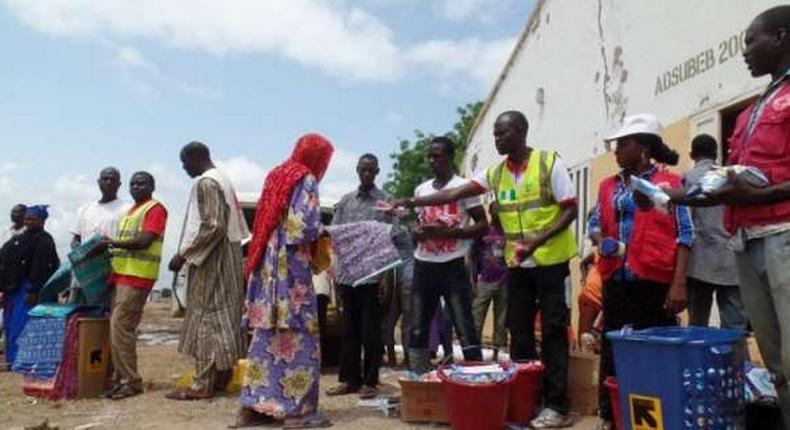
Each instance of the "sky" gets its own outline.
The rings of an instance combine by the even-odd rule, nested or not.
[[[157,178],[157,196],[170,211],[164,258],[169,258],[176,244],[190,184],[178,158],[179,149],[192,139],[207,143],[217,164],[227,172],[240,192],[258,194],[266,171],[285,159],[299,135],[317,130],[333,142],[337,151],[321,187],[321,197],[331,202],[356,186],[354,167],[358,156],[368,151],[380,156],[384,180],[399,139],[412,137],[414,129],[437,133],[449,130],[457,118],[455,107],[486,98],[527,20],[533,1],[525,0],[0,0],[0,49],[4,59],[0,71],[0,211],[7,212],[14,203],[50,203],[52,215],[47,226],[62,251],[66,250],[78,206],[99,198],[95,181],[101,168],[112,164],[122,171],[121,197],[130,200],[126,183],[133,171],[148,170]]]

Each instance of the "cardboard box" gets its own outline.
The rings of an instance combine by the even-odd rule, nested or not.
[[[88,398],[99,397],[105,392],[110,355],[110,341],[109,319],[105,318],[82,318],[78,324],[78,341],[77,374],[78,383],[77,398]]]
[[[401,420],[405,422],[422,422],[445,423],[449,422],[444,390],[441,382],[412,381],[408,380],[400,380],[401,390]]]
[[[600,357],[595,354],[576,351],[572,351],[570,355],[569,378],[569,394],[572,411],[584,415],[595,415],[598,407],[598,386]]]

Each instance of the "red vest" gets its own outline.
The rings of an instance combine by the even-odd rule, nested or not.
[[[746,128],[751,113],[755,106],[751,106],[738,116],[735,129],[729,141],[730,147],[728,163],[758,167],[766,176],[772,185],[790,181],[790,82],[785,82],[765,106],[749,138],[746,137]],[[725,213],[725,226],[732,234],[739,228],[774,224],[790,221],[790,200],[777,203],[754,206],[727,206]]]
[[[634,215],[632,234],[628,244],[625,258],[598,258],[597,267],[604,281],[609,280],[616,271],[625,265],[641,279],[664,283],[671,283],[674,276],[677,247],[677,227],[675,218],[671,206],[668,214],[658,209],[642,210],[637,208]],[[613,202],[614,194],[620,180],[618,176],[613,176],[604,180],[600,186],[598,202],[601,216],[601,237],[620,240],[618,219]],[[674,188],[679,187],[681,183],[680,177],[665,170],[657,170],[650,179],[653,184],[668,185]]]

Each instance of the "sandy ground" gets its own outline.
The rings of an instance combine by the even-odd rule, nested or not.
[[[153,303],[148,306],[141,330],[141,344],[139,348],[139,366],[145,381],[146,391],[143,395],[117,402],[103,399],[97,399],[55,402],[27,397],[21,392],[19,375],[0,372],[0,430],[7,429],[21,430],[29,426],[39,425],[45,420],[63,430],[111,429],[115,430],[138,429],[170,429],[175,430],[198,429],[224,429],[233,420],[239,404],[236,396],[224,396],[201,402],[177,402],[164,399],[164,393],[173,388],[178,375],[190,368],[191,361],[177,354],[175,342],[180,321],[168,317],[167,305]],[[378,410],[358,406],[356,397],[329,398],[322,395],[320,402],[321,409],[337,429],[445,429],[450,427],[439,425],[418,425],[405,423],[396,418],[386,418]],[[383,393],[398,393],[397,372],[382,368]],[[590,430],[594,427],[594,418],[580,417],[573,429]],[[336,373],[329,371],[322,378],[321,391],[336,383]]]

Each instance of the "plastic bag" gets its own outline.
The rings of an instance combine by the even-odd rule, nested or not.
[[[714,191],[719,189],[727,184],[729,172],[733,172],[742,180],[751,186],[761,188],[767,187],[770,183],[766,176],[757,168],[749,166],[733,165],[734,166],[717,167],[713,168],[706,172],[698,182],[690,187],[687,192],[687,197],[701,197],[709,194]]]
[[[659,187],[651,182],[633,175],[631,175],[630,178],[633,189],[645,194],[658,208],[666,209],[667,205],[671,198]]]
[[[419,373],[409,370],[403,375],[400,379],[411,381],[434,382],[441,382],[436,370],[424,373]]]
[[[770,404],[775,403],[778,397],[774,384],[774,378],[767,369],[753,366],[752,364],[747,362],[745,365],[746,376],[745,381],[745,396],[748,403],[759,403]]]
[[[454,364],[443,370],[448,378],[458,382],[462,382],[468,384],[494,384],[504,382],[510,380],[516,371],[516,366],[510,366],[504,367],[498,364],[467,366],[460,366]]]

